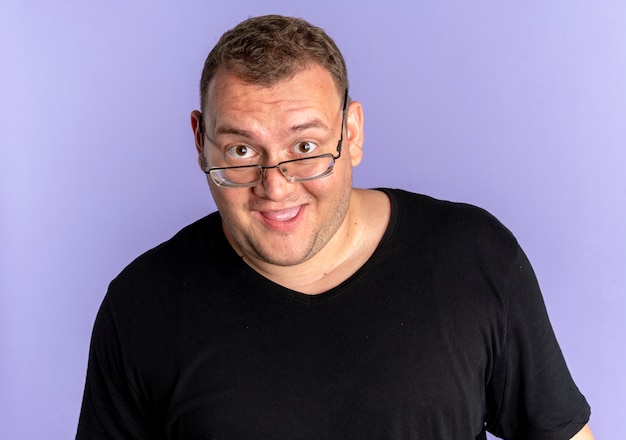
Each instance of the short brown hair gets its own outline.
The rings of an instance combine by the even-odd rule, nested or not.
[[[314,63],[318,64],[327,70],[332,77],[341,96],[348,87],[347,71],[344,58],[335,43],[321,28],[314,26],[302,19],[277,15],[267,15],[247,19],[222,35],[218,42],[209,54],[205,62],[200,83],[200,105],[203,112],[209,85],[218,69],[222,68],[248,82],[265,86],[270,86],[290,77]]]

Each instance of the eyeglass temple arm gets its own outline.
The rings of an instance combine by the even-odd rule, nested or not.
[[[346,88],[344,93],[342,111],[342,119],[341,132],[340,139],[337,146],[336,150],[339,158],[341,155],[343,136],[344,129],[345,123],[345,119],[347,106],[348,96],[348,88]]]

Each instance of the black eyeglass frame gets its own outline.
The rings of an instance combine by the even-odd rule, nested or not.
[[[324,177],[331,174],[333,170],[335,162],[341,157],[344,128],[348,97],[348,89],[346,88],[343,99],[342,112],[341,135],[336,147],[337,155],[327,153],[315,156],[288,160],[280,162],[272,166],[264,166],[259,164],[224,167],[211,167],[203,172],[210,176],[216,185],[226,188],[238,188],[253,187],[261,183],[269,169],[278,168],[282,175],[289,181],[293,183],[314,180]],[[326,171],[318,175],[307,178],[291,178],[287,176],[281,167],[286,164],[322,158],[328,158],[332,160],[329,165]],[[217,173],[224,170],[241,169],[252,169],[255,168],[259,169],[259,179],[250,183],[232,183],[215,178]],[[200,122],[202,129],[204,128],[202,119]],[[204,129],[202,135],[205,136]]]

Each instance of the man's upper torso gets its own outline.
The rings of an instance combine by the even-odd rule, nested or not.
[[[388,228],[372,256],[348,279],[321,295],[305,295],[273,283],[249,267],[226,242],[218,213],[200,220],[132,263],[111,285],[96,324],[79,438],[106,432],[117,438],[297,439],[466,439],[484,438],[484,423],[496,434],[506,438],[569,438],[587,422],[589,407],[572,382],[553,335],[531,267],[511,234],[484,211],[465,205],[457,205],[399,191],[386,191],[392,202],[392,213]]]

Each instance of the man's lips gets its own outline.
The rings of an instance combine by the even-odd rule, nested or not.
[[[301,206],[297,206],[292,208],[282,210],[264,211],[260,211],[261,216],[270,221],[275,222],[283,222],[291,220],[295,218],[298,214],[300,212]]]
[[[294,229],[300,222],[304,209],[303,204],[290,208],[278,210],[257,211],[264,224],[270,229],[281,232],[287,232]]]

